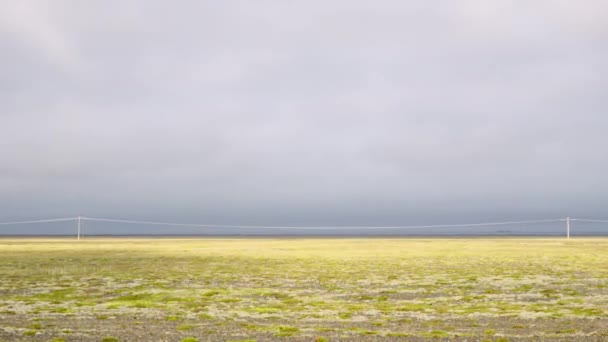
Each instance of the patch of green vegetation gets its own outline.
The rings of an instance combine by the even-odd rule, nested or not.
[[[447,331],[439,330],[432,330],[432,331],[421,334],[425,337],[436,338],[446,338],[450,336],[450,335]]]
[[[194,329],[195,327],[194,325],[184,324],[177,326],[177,330],[184,331],[186,331]]]
[[[390,337],[406,337],[411,336],[411,334],[399,332],[390,332],[385,334],[387,335],[385,336]]]
[[[524,284],[519,286],[512,290],[515,292],[529,292],[533,290],[534,288],[533,286],[528,284]]]
[[[502,293],[499,289],[493,288],[488,288],[483,291],[486,294],[498,294]]]
[[[241,301],[241,299],[237,298],[220,298],[222,299],[218,299],[217,302],[226,303],[237,303]]]
[[[318,307],[323,307],[327,306],[327,303],[324,301],[313,301],[306,303],[307,306]]]
[[[51,342],[63,342],[67,341],[63,338],[53,338],[53,339],[49,341]]]
[[[267,330],[265,327],[253,324],[247,323],[241,323],[240,325],[245,328],[249,330],[263,331]]]
[[[463,296],[460,300],[460,301],[467,302],[471,302],[475,300],[476,299],[472,296]]]
[[[375,321],[370,324],[375,327],[379,327],[386,326],[387,324],[386,322],[380,321]]]
[[[39,323],[34,323],[29,326],[30,329],[37,330],[42,329],[42,325]]]
[[[277,313],[281,312],[282,311],[278,308],[272,307],[256,307],[258,308],[253,308],[251,311],[258,313],[266,314]]]
[[[557,334],[573,334],[578,332],[578,330],[576,329],[564,329],[554,332]]]
[[[118,338],[110,336],[102,338],[100,342],[118,342],[119,340]]]
[[[69,288],[71,289],[64,289],[51,291],[49,292],[32,295],[25,297],[26,299],[35,301],[40,302],[49,302],[58,304],[73,298],[76,291],[77,290]]]
[[[216,296],[221,294],[222,292],[218,290],[210,290],[212,291],[207,291],[202,294],[201,295],[201,296],[206,297],[211,297]]]
[[[34,336],[39,332],[36,330],[29,330],[23,333],[24,336]]]
[[[352,318],[353,314],[352,312],[341,312],[337,314],[340,319],[348,319]]]
[[[325,327],[316,327],[315,330],[319,332],[332,332],[337,330],[335,328]]]
[[[572,312],[572,314],[579,316],[588,316],[592,317],[596,316],[600,316],[604,315],[604,311],[598,308],[578,307],[568,309]]]
[[[185,337],[187,338],[183,338],[180,342],[197,342],[199,341],[198,338],[192,337]]]

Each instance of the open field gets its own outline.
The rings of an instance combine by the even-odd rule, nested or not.
[[[608,341],[608,238],[562,239],[525,238],[467,239],[211,239],[92,239],[78,242],[64,239],[0,239],[0,341],[241,341],[245,340],[344,341],[410,340],[515,341],[525,340]]]

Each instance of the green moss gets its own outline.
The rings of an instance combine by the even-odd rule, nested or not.
[[[57,303],[58,304],[71,299],[71,298],[75,297],[74,295],[76,291],[75,289],[63,289],[59,290],[56,290],[45,293],[41,293],[25,297],[24,298],[29,300],[49,302]]]
[[[119,340],[118,338],[109,336],[107,337],[102,338],[100,342],[118,342]]]
[[[525,284],[527,285],[521,285],[512,290],[515,292],[529,292],[533,290],[535,288],[531,285]]]
[[[237,298],[220,298],[222,299],[218,299],[217,302],[224,303],[237,303],[241,301],[241,299]]]
[[[338,317],[341,319],[348,319],[352,318],[353,314],[352,312],[340,312],[342,313],[338,313]]]
[[[576,308],[570,308],[570,310],[574,315],[583,316],[588,316],[592,317],[596,316],[600,316],[604,315],[604,311],[598,308],[574,307]]]
[[[273,313],[277,313],[281,312],[281,310],[277,308],[271,307],[256,307],[258,308],[253,308],[252,311],[257,313],[268,314]]]
[[[240,326],[244,327],[245,329],[259,331],[264,331],[268,330],[266,327],[258,325],[247,323],[240,323]]]
[[[433,330],[429,332],[423,334],[423,336],[433,338],[446,338],[450,336],[451,335],[447,332],[442,330]]]
[[[563,329],[555,332],[557,334],[573,334],[579,331],[576,329]]]
[[[197,342],[199,341],[198,338],[192,337],[187,337],[182,339],[181,338],[181,342]]]
[[[407,333],[395,332],[390,332],[385,335],[388,337],[406,337],[411,336],[411,335]]]
[[[493,288],[489,288],[482,291],[486,294],[498,294],[502,293],[499,289]]]

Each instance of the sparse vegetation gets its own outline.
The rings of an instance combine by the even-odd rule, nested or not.
[[[192,337],[189,337],[181,339],[181,342],[197,342],[199,341],[198,338]]]
[[[0,239],[0,341],[29,341],[33,338],[58,342],[71,338],[94,341],[149,340],[154,334],[173,341],[223,340],[248,341],[275,339],[296,339],[322,342],[335,340],[430,339],[508,341],[526,339],[584,340],[587,336],[608,337],[608,239],[596,238],[571,240],[530,238],[520,239],[269,239],[95,239],[78,242],[58,239]]]
[[[177,329],[181,331],[186,331],[194,329],[194,326],[192,325],[187,324],[183,324],[177,327]]]
[[[119,339],[115,337],[105,337],[101,339],[101,342],[119,342]]]

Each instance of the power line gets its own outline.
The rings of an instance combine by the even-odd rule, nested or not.
[[[608,223],[608,220],[589,219],[578,219],[574,218],[576,219],[571,219],[571,221],[587,222],[604,223]]]
[[[136,224],[174,226],[194,227],[205,228],[224,228],[247,229],[293,229],[310,230],[339,229],[411,229],[434,228],[468,227],[483,226],[492,226],[507,225],[522,224],[543,223],[564,221],[564,219],[553,219],[539,220],[517,221],[493,222],[461,224],[422,225],[396,226],[263,226],[241,225],[228,225],[206,224],[181,223],[131,220],[101,218],[81,217],[85,221],[94,221]]]
[[[536,220],[514,221],[490,222],[475,223],[453,224],[419,225],[391,226],[275,226],[253,225],[231,225],[211,224],[189,223],[150,221],[146,221],[122,219],[85,217],[83,215],[79,220],[86,221],[108,222],[129,224],[148,225],[155,225],[181,227],[210,228],[256,229],[283,229],[316,230],[355,230],[362,229],[366,230],[379,229],[390,229],[394,230],[442,228],[484,227],[510,225],[529,224],[559,222],[563,222],[567,219],[550,219]],[[0,225],[10,225],[33,224],[56,222],[74,221],[78,221],[79,217],[63,218],[21,221],[5,222],[0,222]],[[571,221],[602,223],[608,223],[608,220],[572,218]]]
[[[37,220],[23,221],[5,222],[1,222],[0,225],[14,225],[27,224],[44,223],[51,222],[72,221],[77,220],[77,218],[61,218],[57,219],[49,219]]]

